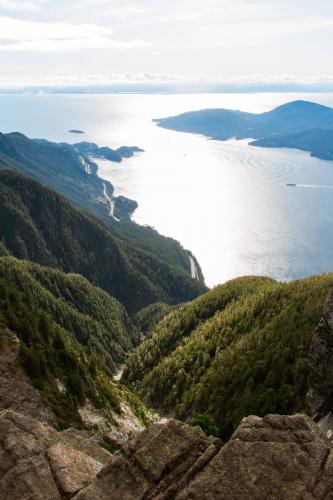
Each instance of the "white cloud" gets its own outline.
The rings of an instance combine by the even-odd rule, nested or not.
[[[40,75],[36,78],[21,77],[15,80],[4,75],[0,75],[0,88],[13,87],[17,88],[30,87],[49,87],[56,88],[69,86],[80,87],[91,87],[119,85],[130,85],[150,84],[158,86],[163,84],[193,86],[199,85],[231,86],[233,85],[239,87],[251,85],[251,86],[272,85],[277,84],[281,85],[296,84],[307,86],[319,86],[323,84],[333,85],[333,75],[326,74],[310,75],[304,76],[289,74],[279,74],[275,75],[265,74],[246,74],[238,76],[231,76],[208,74],[175,74],[131,73],[121,74],[114,73],[110,74],[100,73],[99,74],[63,75],[59,74],[45,75]]]
[[[0,9],[3,9],[11,11],[38,11],[41,7],[42,2],[43,4],[43,0],[0,0]]]
[[[74,51],[91,48],[96,49],[104,48],[111,49],[124,49],[141,47],[147,45],[144,41],[137,39],[126,41],[122,41],[116,40],[111,37],[112,32],[109,28],[96,24],[91,24],[87,23],[81,24],[38,22],[0,16],[0,51],[33,51],[42,52],[65,51]]]
[[[290,73],[305,75],[311,72],[325,75],[329,70],[333,52],[333,0],[216,0],[124,0],[0,0],[0,59],[2,70],[1,78],[18,79],[31,78],[52,83],[52,78],[57,74],[70,82],[73,74],[82,75],[82,84],[90,79],[91,74],[96,75],[96,83],[113,81],[115,76],[101,76],[109,67],[119,72],[118,79],[150,81],[183,81],[187,79],[205,82],[224,81],[224,77],[215,75],[226,74],[226,83],[241,81],[270,81],[272,74],[287,73],[280,78],[289,81]],[[254,75],[242,77],[243,72]],[[147,49],[135,50],[146,45]]]
[[[263,46],[281,41],[284,42],[287,36],[311,36],[312,33],[330,31],[333,27],[333,17],[312,16],[289,19],[279,19],[255,21],[228,22],[222,23],[217,19],[201,25],[201,31],[192,39],[184,38],[183,33],[179,32],[177,36],[173,38],[172,43],[177,46],[182,43],[184,49],[194,50],[212,48],[210,49],[226,48],[247,47],[257,45]]]

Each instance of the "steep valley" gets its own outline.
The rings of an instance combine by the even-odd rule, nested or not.
[[[119,212],[119,205],[130,206],[130,201],[112,199],[113,188],[97,177],[93,162],[85,157],[83,164],[71,146],[32,141],[19,134],[0,137],[0,367],[0,498],[82,500],[214,499],[301,498],[321,499],[332,498],[333,424],[332,325],[333,309],[331,273],[283,283],[261,275],[238,277],[208,291],[197,259],[174,240],[162,236],[152,229],[132,223],[125,212]],[[99,148],[96,154],[120,155],[118,150]],[[96,202],[101,187],[110,204]],[[71,181],[64,187],[64,175],[70,172]],[[121,149],[124,156],[136,152]],[[80,176],[83,182],[72,189]],[[86,144],[81,152],[96,145]]]

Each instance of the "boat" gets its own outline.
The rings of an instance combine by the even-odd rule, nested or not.
[[[297,186],[297,184],[295,183],[288,183],[285,185],[293,187]]]

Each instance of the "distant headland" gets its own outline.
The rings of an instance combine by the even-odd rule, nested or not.
[[[210,109],[188,112],[175,116],[153,120],[161,127],[177,131],[201,134],[215,140],[244,139],[253,139],[250,146],[271,147],[284,147],[308,151],[313,156],[326,160],[333,160],[333,109],[319,104],[300,100],[284,104],[270,111],[258,114],[226,109]]]

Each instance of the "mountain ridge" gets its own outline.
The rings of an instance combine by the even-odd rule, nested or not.
[[[97,176],[98,166],[86,156],[82,156],[72,145],[65,143],[53,143],[44,139],[32,140],[20,133],[11,133],[9,134],[0,134],[0,167],[10,168],[28,176],[63,195],[79,208],[101,219],[112,231],[115,236],[146,252],[154,255],[169,264],[176,266],[191,275],[191,267],[189,255],[189,251],[184,249],[179,242],[169,237],[164,237],[151,227],[138,225],[130,219],[130,214],[137,208],[137,203],[122,196],[115,197],[113,184]],[[199,264],[195,259],[200,281],[205,282]],[[113,216],[110,216],[111,208]]]
[[[88,214],[81,212],[62,196],[38,183],[30,178],[6,169],[0,169],[0,198],[2,208],[0,212],[0,236],[3,248],[16,257],[52,267],[57,267],[66,272],[74,272],[84,276],[122,302],[132,314],[154,302],[162,301],[172,303],[182,302],[194,297],[206,290],[205,286],[185,272],[117,238],[103,222]]]
[[[260,139],[268,137],[299,132],[316,128],[333,129],[333,109],[316,103],[300,100],[290,102],[277,107],[272,110],[261,113],[252,113],[227,109],[207,109],[187,112],[176,116],[158,119],[154,120],[158,126],[178,131],[202,134],[214,140],[243,139],[249,138]]]

